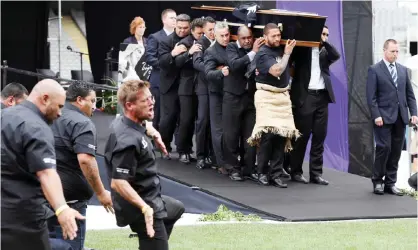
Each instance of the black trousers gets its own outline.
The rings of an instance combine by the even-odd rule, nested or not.
[[[209,95],[197,95],[198,104],[197,107],[196,131],[196,156],[198,160],[203,159],[211,155],[212,144],[210,128],[209,104]]]
[[[154,112],[153,127],[158,131],[159,131],[160,115],[160,92],[158,87],[152,87],[151,90],[151,92],[155,100],[154,107]]]
[[[172,232],[174,225],[178,219],[180,219],[185,210],[183,203],[168,196],[162,196],[163,201],[165,205],[167,213],[167,217],[163,219],[158,219],[154,218],[153,229],[154,227],[155,234],[153,238],[149,238],[147,234],[145,221],[143,216],[134,222],[129,225],[132,231],[137,233],[139,240],[140,250],[169,250],[168,241]]]
[[[375,155],[375,159],[372,172],[372,182],[376,184],[378,183],[383,184],[383,177],[385,177],[385,186],[389,187],[395,185],[397,178],[397,174],[398,164],[401,154],[403,145],[405,138],[405,134],[406,126],[403,122],[401,117],[399,116],[394,124],[385,124],[381,127],[374,125],[374,137],[376,145]]]
[[[36,229],[34,228],[30,229],[28,224],[24,225],[23,223],[15,226],[9,227],[9,225],[3,225],[3,220],[2,218],[1,239],[1,249],[8,249],[31,250],[52,250],[50,243],[48,233],[48,229],[45,222],[45,225]],[[2,217],[8,214],[2,213]]]
[[[178,133],[176,138],[177,152],[180,154],[187,154],[191,153],[191,149],[193,145],[193,138],[195,126],[195,122],[197,106],[197,98],[194,94],[190,96],[179,96],[180,110]]]
[[[323,171],[323,162],[324,142],[327,134],[328,114],[328,107],[329,99],[327,91],[325,90],[318,93],[309,93],[304,103],[301,107],[294,108],[293,111],[294,119],[296,127],[302,135],[302,136],[295,141],[293,145],[293,149],[291,152],[290,163],[292,175],[298,175],[303,173],[302,167],[306,150],[307,144],[312,133],[309,168],[310,173],[310,177],[321,176]]]
[[[180,110],[180,106],[178,92],[177,88],[172,88],[166,93],[160,95],[160,108],[161,112],[160,125],[160,131],[159,129],[160,134],[168,152],[172,152],[171,142],[172,142],[179,116]]]
[[[256,148],[249,145],[246,140],[250,137],[255,124],[255,111],[254,100],[246,93],[240,96],[225,92],[223,97],[222,114],[223,137],[224,155],[225,163],[228,165],[233,167],[233,171],[239,172],[245,175],[248,175],[254,172],[256,157]],[[241,167],[238,158],[242,152],[242,148],[244,151],[244,168]]]
[[[263,133],[261,139],[258,153],[257,158],[257,172],[260,174],[267,174],[273,179],[279,178],[280,173],[283,168],[284,157],[284,153],[286,138],[276,134],[270,133]],[[270,160],[270,165],[268,164]]]
[[[223,93],[217,93],[211,92],[209,95],[209,100],[210,122],[211,132],[212,144],[214,153],[216,160],[216,164],[221,168],[224,164],[223,147],[222,138],[223,134],[222,119],[222,113]]]

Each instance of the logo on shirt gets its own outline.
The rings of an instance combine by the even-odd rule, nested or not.
[[[51,164],[56,165],[56,160],[51,158],[43,158],[43,162],[46,164]]]
[[[116,167],[116,172],[124,174],[129,174],[129,169],[117,168]]]
[[[96,150],[96,146],[91,144],[86,145],[89,147],[87,148],[90,148],[94,150]]]
[[[146,149],[148,144],[145,140],[143,136],[142,139],[142,141],[141,142],[143,146],[143,149]]]

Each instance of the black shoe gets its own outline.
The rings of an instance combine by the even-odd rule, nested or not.
[[[271,182],[274,186],[282,188],[287,188],[287,184],[283,182],[280,178],[276,178],[272,180],[271,181]]]
[[[179,161],[185,164],[190,164],[190,159],[188,154],[180,154],[179,159]]]
[[[211,166],[213,163],[210,157],[206,157],[204,160],[204,161],[207,166]]]
[[[283,167],[283,169],[279,171],[279,178],[288,179],[290,179],[290,175]]]
[[[252,181],[258,182],[258,175],[257,173],[253,173],[249,175],[244,176],[246,177],[244,178]]]
[[[322,185],[327,185],[330,183],[324,179],[323,178],[319,176],[314,176],[316,177],[311,177],[310,180],[311,183]]]
[[[301,183],[308,184],[308,182],[303,175],[298,174],[296,175],[291,176],[291,179],[292,181]]]
[[[168,155],[163,155],[162,153],[162,159],[167,160],[171,160],[171,153],[166,154]]]
[[[236,181],[243,181],[244,179],[241,174],[237,172],[234,172],[229,175],[229,176],[231,180]]]
[[[197,159],[193,157],[192,156],[190,152],[189,154],[187,154],[189,158],[189,161],[192,162],[197,162]]]
[[[204,159],[201,159],[197,161],[196,168],[200,169],[204,169],[206,167]]]
[[[258,183],[265,186],[268,186],[269,184],[268,176],[265,174],[258,174]]]
[[[373,191],[375,194],[382,195],[384,194],[384,189],[382,184],[378,183],[377,183],[373,185],[374,187]]]
[[[384,192],[390,194],[396,195],[398,196],[402,196],[405,194],[401,192],[397,187],[393,186],[385,186],[384,188]]]

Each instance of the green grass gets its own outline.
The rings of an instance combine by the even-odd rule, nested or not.
[[[334,249],[345,249],[349,250],[364,249],[417,250],[417,219],[396,219],[395,220],[373,221],[361,221],[330,223],[307,223],[299,224],[289,223],[276,225],[255,223],[197,225],[193,226],[181,226],[175,227],[169,243],[170,249],[193,250],[235,249],[239,250],[250,249],[281,249],[323,249],[327,250]],[[103,230],[87,231],[86,246],[99,250],[117,250],[138,249],[138,238],[128,238],[130,230],[120,229],[122,230]]]

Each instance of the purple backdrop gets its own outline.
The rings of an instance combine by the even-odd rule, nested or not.
[[[348,111],[347,76],[344,49],[342,11],[342,1],[276,1],[276,8],[292,11],[302,11],[316,13],[327,18],[326,25],[328,26],[330,34],[329,40],[341,54],[341,58],[331,66],[331,78],[336,100],[336,104],[330,104],[329,107],[328,133],[325,143],[324,162],[324,166],[346,172],[348,171],[349,148],[348,141]],[[308,145],[305,161],[309,160],[309,155],[310,145]]]

